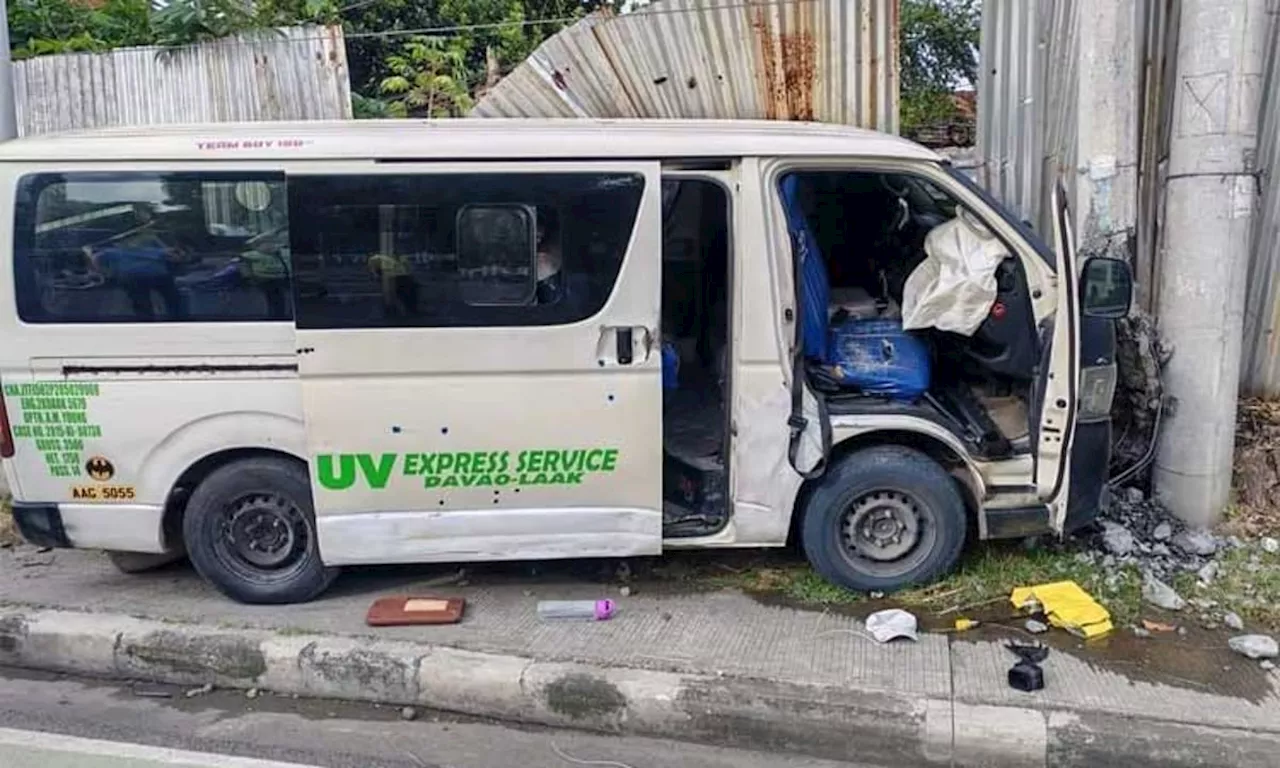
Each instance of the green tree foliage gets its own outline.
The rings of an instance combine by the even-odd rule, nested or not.
[[[169,0],[166,4],[152,12],[151,20],[156,44],[164,46],[178,46],[219,39],[263,26],[246,0]]]
[[[901,0],[900,33],[901,91],[900,105],[902,132],[909,135],[920,128],[949,120],[957,112],[951,96],[958,86],[977,82],[978,48],[981,18],[981,0]]]
[[[68,0],[11,0],[8,6],[10,36],[15,59],[52,54],[102,51],[117,47],[149,44],[152,40],[149,15],[150,5],[148,0],[108,0],[97,8]]]
[[[403,45],[402,51],[389,57],[386,64],[391,74],[380,83],[380,91],[387,100],[389,115],[396,117],[420,116],[434,118],[459,116],[466,113],[472,105],[467,64],[467,47],[460,39],[441,36],[421,36],[412,38]]]

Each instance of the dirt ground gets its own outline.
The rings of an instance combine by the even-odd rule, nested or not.
[[[1280,401],[1272,400],[1246,399],[1240,402],[1237,420],[1235,465],[1233,483],[1235,498],[1225,526],[1227,532],[1246,537],[1280,535]]]

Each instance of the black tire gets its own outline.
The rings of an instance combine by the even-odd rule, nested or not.
[[[831,468],[808,499],[802,523],[802,541],[809,563],[827,580],[853,590],[890,592],[931,581],[953,569],[961,554],[967,535],[967,510],[954,480],[938,463],[917,450],[898,446],[878,446],[856,451]],[[914,516],[914,530],[905,522]]]
[[[229,597],[246,604],[284,604],[310,601],[324,591],[336,577],[339,569],[324,567],[319,555],[312,498],[307,474],[303,464],[282,458],[258,457],[236,460],[212,472],[193,492],[184,514],[183,533],[189,558],[200,575]]]

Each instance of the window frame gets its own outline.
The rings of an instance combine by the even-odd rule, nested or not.
[[[389,177],[534,176],[568,176],[629,177],[634,184],[635,208],[629,230],[618,242],[620,251],[609,288],[591,302],[591,310],[584,315],[547,321],[513,322],[509,317],[499,317],[490,322],[411,323],[402,322],[366,323],[359,324],[313,323],[299,312],[301,304],[295,295],[295,325],[301,331],[348,331],[371,332],[385,330],[417,331],[450,330],[563,328],[590,323],[609,310],[626,275],[628,259],[633,258],[634,244],[639,236],[650,184],[655,182],[637,165],[647,165],[650,161],[573,161],[532,159],[518,162],[488,162],[469,160],[415,161],[333,161],[291,165],[287,172],[291,202],[290,217],[296,212],[292,204],[296,181],[321,177]],[[512,305],[461,305],[470,310],[521,311],[528,307]],[[291,241],[295,278],[306,273],[296,267],[300,249]],[[523,200],[512,201],[509,195],[506,199],[486,201],[491,204],[499,202],[536,206],[536,201]],[[560,226],[562,233],[565,225],[562,219]]]
[[[258,181],[283,185],[287,193],[287,173],[278,165],[252,164],[248,166],[235,165],[212,167],[190,164],[77,164],[50,163],[14,174],[12,219],[12,244],[9,274],[12,280],[14,314],[19,324],[33,328],[62,326],[74,328],[83,326],[144,328],[153,326],[200,325],[293,324],[293,317],[205,317],[140,319],[75,317],[71,318],[51,317],[43,308],[32,259],[39,223],[36,219],[40,197],[48,187],[58,183],[87,182],[129,182],[148,181],[161,183],[167,180],[190,180],[204,183]],[[216,233],[207,231],[208,220],[205,234],[217,237]]]

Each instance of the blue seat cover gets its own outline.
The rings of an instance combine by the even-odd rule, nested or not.
[[[828,341],[828,311],[830,288],[825,265],[816,239],[809,226],[799,198],[799,178],[795,175],[788,175],[782,181],[781,194],[789,232],[794,247],[798,249],[798,258],[801,284],[802,340],[805,357],[828,363],[829,346]]]

